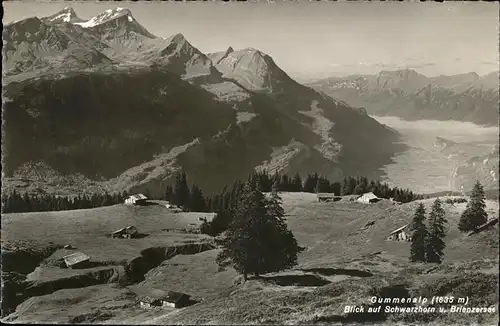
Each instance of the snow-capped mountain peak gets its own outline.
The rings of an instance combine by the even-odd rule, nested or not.
[[[84,21],[83,19],[79,18],[73,8],[69,7],[65,7],[64,9],[60,11],[55,14],[45,18],[44,20],[47,22],[52,23],[63,23],[61,22],[70,23],[80,23]]]
[[[125,8],[118,7],[114,9],[109,9],[101,13],[87,21],[84,22],[74,23],[81,26],[85,28],[89,28],[97,26],[105,23],[109,21],[123,17],[126,17],[128,21],[132,23],[136,19],[134,19],[130,10]]]
[[[149,32],[141,25],[137,21],[133,16],[130,10],[125,8],[118,7],[113,9],[109,9],[86,21],[73,23],[100,35],[100,37],[107,39],[122,38],[129,39],[127,38],[145,37],[149,39],[156,39],[157,37]]]
[[[207,55],[209,59],[213,62],[214,65],[218,64],[220,61],[227,57],[230,53],[234,52],[234,49],[230,46],[224,51],[222,51],[210,53]]]

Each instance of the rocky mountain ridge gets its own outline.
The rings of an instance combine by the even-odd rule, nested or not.
[[[364,175],[375,178],[380,174],[379,168],[389,161],[395,150],[401,149],[396,143],[397,133],[368,116],[365,112],[298,83],[281,70],[270,56],[256,49],[234,50],[230,48],[220,53],[206,55],[193,46],[181,33],[165,39],[154,36],[138,23],[129,10],[115,8],[82,22],[71,8],[42,19],[32,18],[8,25],[4,31],[8,68],[4,73],[7,82],[4,88],[5,180],[21,177],[16,171],[30,162],[42,166],[48,165],[63,176],[80,175],[75,180],[82,184],[101,182],[106,189],[138,191],[150,190],[152,194],[161,194],[176,172],[184,169],[192,180],[207,191],[215,191],[236,179],[245,178],[248,173],[257,168],[275,172],[304,173],[315,171],[336,179],[346,175]],[[53,60],[74,47],[102,55],[107,61],[81,68],[77,65],[61,65]],[[34,22],[42,30],[49,29],[54,32],[39,35],[36,41],[19,41],[28,35],[16,26]],[[25,50],[42,60],[38,65],[24,55],[15,55]],[[49,42],[55,35],[61,36],[53,42]],[[81,56],[75,55],[73,60],[82,60]],[[82,175],[90,181],[81,182]]]
[[[341,78],[337,77],[320,80],[309,84],[313,88],[338,98],[354,106],[364,107],[369,114],[384,116],[395,116],[410,120],[428,119],[433,120],[450,120],[467,121],[487,125],[498,125],[499,84],[499,72],[493,72],[484,76],[480,76],[476,73],[472,73],[447,76],[427,77],[413,70],[407,70],[383,71],[376,75],[355,75]]]

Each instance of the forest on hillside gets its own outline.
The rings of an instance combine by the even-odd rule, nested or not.
[[[273,187],[284,192],[333,193],[337,195],[360,195],[367,192],[372,192],[380,198],[392,198],[396,201],[404,203],[422,198],[422,195],[418,195],[409,190],[396,187],[390,187],[388,184],[369,180],[365,177],[347,177],[341,182],[336,181],[332,182],[318,173],[308,174],[304,180],[300,175],[275,174],[271,175],[264,172],[255,172],[249,175],[248,180],[237,180],[232,185],[226,186],[218,193],[212,196],[206,196],[201,188],[194,184],[189,187],[188,176],[184,171],[176,175],[174,184],[166,186],[164,194],[158,198],[151,198],[147,189],[144,194],[150,199],[166,200],[186,211],[207,212],[216,212],[216,216],[211,223],[207,223],[202,226],[202,232],[215,235],[226,229],[229,224],[243,187],[245,183],[249,182],[262,192],[270,192]],[[15,191],[11,194],[2,196],[2,213],[13,213],[85,209],[120,204],[130,195],[126,192],[109,194],[108,192],[90,195],[81,195],[68,197],[53,195],[31,195],[27,193],[21,194]]]

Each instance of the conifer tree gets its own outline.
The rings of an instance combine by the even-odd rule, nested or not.
[[[174,204],[180,207],[182,207],[186,206],[189,202],[189,188],[187,184],[187,177],[185,172],[176,175],[176,179],[174,187]]]
[[[29,196],[28,193],[24,193],[22,200],[23,204],[22,204],[24,213],[25,212],[29,212],[32,211],[32,204]]]
[[[198,186],[194,185],[193,184],[190,196],[189,210],[191,211],[198,212],[204,212],[206,209],[206,204],[204,196],[202,191]]]
[[[303,190],[304,192],[313,193],[315,192],[315,189],[317,182],[318,177],[317,174],[311,175],[310,173],[306,178],[306,179],[304,183]]]
[[[371,180],[368,186],[368,187],[367,191],[372,192],[376,195],[375,193],[376,189],[376,185],[375,181]]]
[[[415,212],[412,223],[412,227],[413,233],[411,239],[410,260],[413,262],[425,262],[426,258],[426,251],[425,242],[428,235],[426,226],[424,222],[425,218],[425,207],[421,202]]]
[[[428,262],[441,263],[444,255],[444,251],[445,245],[444,241],[445,233],[445,227],[446,221],[445,216],[445,212],[441,205],[441,201],[438,197],[434,202],[432,206],[428,221],[429,221],[428,228],[427,226],[428,232],[425,245],[426,247],[426,261]]]
[[[271,191],[271,189],[273,182],[269,176],[267,172],[263,171],[265,172],[262,172],[258,173],[259,187],[261,190],[262,191],[267,192]]]
[[[280,188],[280,190],[285,191],[290,191],[290,181],[291,181],[288,175],[287,174],[283,174],[281,177]]]
[[[167,201],[171,202],[173,197],[173,188],[169,185],[167,185],[165,189],[164,198]]]
[[[284,189],[281,189],[281,174],[278,172],[274,174],[272,178],[272,182],[271,187],[276,183],[277,183],[279,188],[278,187],[279,191],[281,191]]]
[[[301,192],[303,191],[302,180],[299,173],[296,173],[292,181],[291,191],[296,192]]]
[[[330,186],[330,192],[331,192],[338,196],[339,195],[341,194],[341,183],[339,182],[333,182]]]
[[[328,179],[322,176],[317,179],[317,183],[315,189],[316,193],[326,192],[330,192],[330,183]]]
[[[246,280],[249,274],[259,275],[265,273],[278,271],[296,265],[298,247],[292,233],[287,229],[282,217],[273,215],[281,215],[276,210],[271,208],[270,202],[275,200],[278,192],[274,191],[275,197],[267,200],[261,192],[250,183],[246,183],[242,191],[230,225],[226,232],[226,236],[222,241],[223,249],[217,258],[217,263],[221,266],[232,265]]]
[[[356,179],[353,177],[348,177],[344,179],[344,182],[342,186],[342,195],[350,195],[354,194],[354,192],[357,182],[356,184]]]
[[[347,195],[348,193],[348,178],[346,177],[344,177],[342,182],[341,184],[341,188],[340,195]]]
[[[275,217],[280,218],[284,218],[285,214],[283,209],[282,204],[281,198],[278,193],[278,187],[277,183],[275,183],[272,188],[271,192],[271,196],[266,205],[268,214]]]
[[[477,181],[474,186],[469,202],[467,204],[466,208],[462,214],[459,221],[458,229],[463,232],[474,231],[480,226],[487,222],[488,215],[485,210],[486,206],[485,201],[485,195],[483,187],[479,181]]]

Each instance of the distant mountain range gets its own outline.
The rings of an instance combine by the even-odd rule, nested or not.
[[[4,124],[4,183],[19,189],[54,191],[74,190],[89,184],[111,190],[143,191],[147,187],[152,194],[160,194],[178,170],[185,170],[191,180],[207,191],[214,191],[256,169],[260,170],[307,173],[314,170],[336,180],[345,175],[364,175],[375,178],[380,174],[379,168],[388,162],[395,151],[403,149],[397,144],[398,134],[370,117],[363,111],[296,82],[280,69],[269,55],[252,48],[237,50],[229,49],[216,53],[204,54],[187,41],[181,33],[165,39],[154,36],[138,23],[129,10],[121,8],[108,10],[88,20],[81,19],[70,7],[53,15],[40,18],[35,17],[5,25],[3,30]]]
[[[341,78],[335,77],[324,79],[309,83],[308,85],[331,96],[338,98],[353,106],[365,108],[369,114],[384,116],[395,116],[410,120],[418,120],[423,119],[468,121],[483,125],[498,125],[499,99],[499,73],[495,72],[482,76],[472,73],[449,76],[427,77],[413,70],[382,71],[376,75],[355,75]]]

